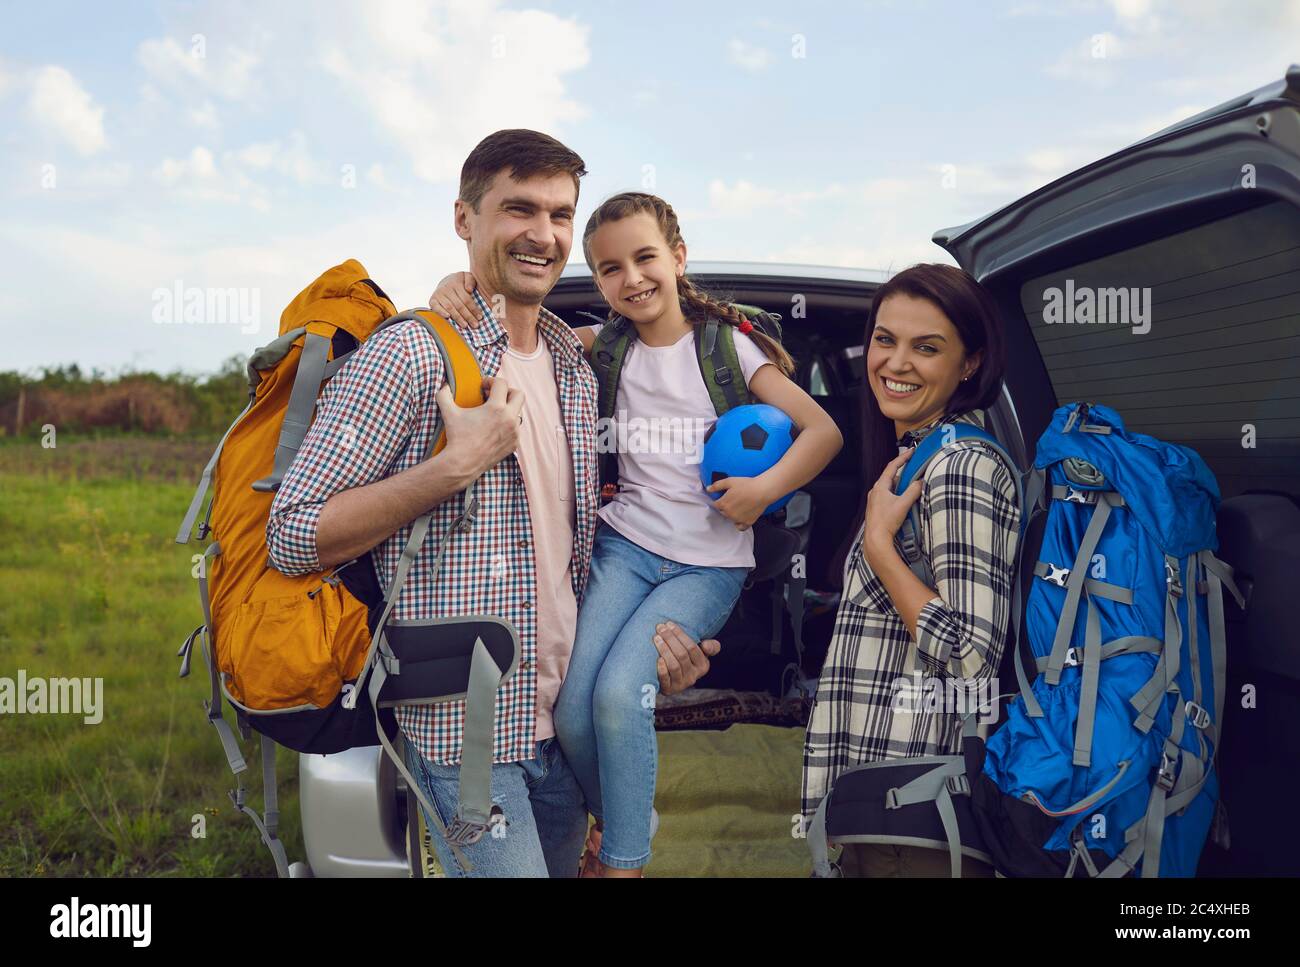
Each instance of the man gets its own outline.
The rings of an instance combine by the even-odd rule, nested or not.
[[[588,820],[582,794],[554,736],[550,713],[565,673],[590,562],[599,486],[595,444],[598,387],[574,333],[540,304],[556,282],[570,253],[583,159],[555,139],[534,131],[505,129],[481,141],[464,163],[453,223],[466,242],[483,324],[462,331],[484,372],[485,404],[463,410],[453,401],[432,336],[421,322],[400,322],[369,339],[323,390],[312,427],[274,500],[266,532],[271,564],[285,573],[306,573],[343,563],[372,548],[381,585],[391,581],[413,520],[434,508],[431,535],[441,535],[460,510],[455,496],[476,478],[479,509],[473,527],[449,541],[436,581],[430,568],[439,541],[427,540],[391,616],[396,619],[423,619],[462,614],[493,614],[513,623],[522,652],[517,670],[497,691],[491,794],[509,822],[505,836],[486,836],[463,850],[476,876],[574,876]],[[411,771],[446,824],[456,809],[464,701],[396,708]],[[658,637],[660,690],[669,693],[688,687],[706,671],[717,642],[698,646],[673,626],[663,626]],[[466,875],[440,835],[434,834],[435,848],[449,876]],[[422,460],[440,417],[448,442],[440,454]]]

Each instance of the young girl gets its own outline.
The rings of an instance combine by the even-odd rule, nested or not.
[[[556,733],[596,820],[583,861],[583,876],[639,876],[649,857],[657,752],[654,718],[658,655],[653,643],[658,625],[670,619],[697,641],[715,634],[728,618],[754,559],[752,526],[769,504],[813,479],[828,464],[843,442],[831,418],[789,378],[794,364],[779,343],[753,328],[737,310],[704,294],[685,277],[686,250],[673,209],[658,196],[627,192],[606,200],[589,219],[583,237],[584,256],[613,319],[622,316],[634,326],[635,338],[624,359],[616,395],[617,439],[628,443],[618,454],[619,488],[600,512],[590,576],[581,605],[572,656],[554,712]],[[725,478],[708,488],[721,497],[712,500],[699,482],[698,463],[703,438],[716,416],[698,361],[693,328],[711,318],[736,327],[733,337],[743,376],[753,398],[787,412],[801,432],[776,466],[755,478]],[[473,288],[473,280],[452,275],[441,284],[430,305],[466,322],[461,287]],[[664,427],[673,428],[673,446],[639,445],[640,429],[661,440]],[[601,325],[575,330],[589,354]]]

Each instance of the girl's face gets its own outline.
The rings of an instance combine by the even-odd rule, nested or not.
[[[638,212],[627,217],[601,224],[592,235],[588,244],[595,282],[606,301],[616,312],[635,323],[648,323],[658,319],[667,308],[678,306],[677,280],[685,271],[686,248],[680,243],[675,251],[669,248],[655,218],[648,212]]]
[[[980,353],[968,358],[958,332],[946,315],[931,301],[896,292],[887,297],[878,310],[866,351],[866,369],[869,385],[883,414],[894,421],[899,432],[921,427],[944,414],[950,399],[963,377],[970,376],[978,369]]]

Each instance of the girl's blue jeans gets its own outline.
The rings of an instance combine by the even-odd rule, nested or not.
[[[573,653],[554,711],[554,723],[563,751],[584,792],[589,810],[604,825],[599,861],[613,868],[632,869],[643,867],[650,859],[650,828],[657,764],[654,710],[658,690],[656,625],[671,620],[697,641],[715,634],[730,616],[749,569],[744,567],[689,566],[649,552],[602,522],[595,538],[590,575],[580,610]]]

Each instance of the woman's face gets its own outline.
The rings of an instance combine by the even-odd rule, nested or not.
[[[943,415],[949,400],[964,376],[971,376],[978,367],[979,353],[968,358],[958,332],[946,315],[932,301],[897,292],[887,297],[879,307],[865,353],[868,382],[882,413],[894,421],[899,433],[922,426]]]
[[[596,284],[608,304],[618,313],[635,323],[647,323],[656,320],[668,307],[678,305],[677,280],[685,270],[685,247],[679,244],[677,252],[670,250],[656,220],[650,213],[638,212],[624,218],[601,224],[591,236],[588,246]]]

